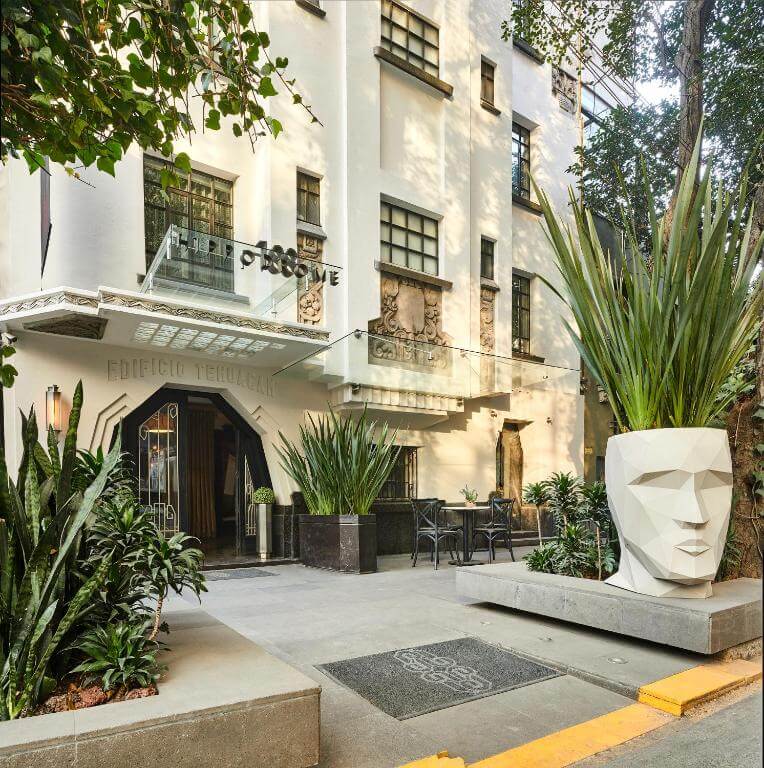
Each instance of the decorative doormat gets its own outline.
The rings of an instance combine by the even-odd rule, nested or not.
[[[559,672],[472,637],[371,655],[320,665],[316,667],[341,684],[353,690],[384,712],[400,720],[406,719],[556,677]]]
[[[259,577],[273,576],[275,574],[265,571],[262,567],[257,567],[241,568],[223,569],[204,572],[205,580],[210,581],[236,579],[245,579]]]

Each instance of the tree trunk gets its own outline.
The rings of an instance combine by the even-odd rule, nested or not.
[[[679,141],[675,187],[666,212],[668,233],[672,219],[677,196],[684,172],[689,163],[700,128],[703,115],[703,70],[702,61],[707,24],[714,6],[714,0],[686,0],[684,8],[681,42],[674,62],[679,73],[680,92]],[[699,183],[697,174],[695,184]]]

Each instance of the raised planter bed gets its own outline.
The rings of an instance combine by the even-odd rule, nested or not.
[[[762,637],[762,582],[757,579],[740,579],[714,584],[712,597],[706,599],[658,598],[634,593],[599,581],[528,571],[524,562],[456,569],[456,587],[459,595],[511,608],[705,654],[711,654]]]
[[[55,765],[70,768],[92,768],[160,765],[174,768],[246,765],[273,768],[309,768],[319,763],[319,709],[320,687],[312,680],[200,610],[184,608],[177,610],[171,606],[164,616],[172,628],[168,643],[172,649],[163,660],[170,669],[160,682],[158,696],[0,723],[0,764],[5,768],[41,768]]]
[[[371,573],[376,571],[377,545],[376,518],[375,514],[361,515],[306,515],[298,515],[300,551],[300,559],[305,565],[339,571],[346,573]]]

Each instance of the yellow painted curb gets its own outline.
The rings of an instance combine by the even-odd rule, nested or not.
[[[727,662],[717,662],[698,666],[639,688],[638,701],[676,716],[680,716],[689,709],[701,703],[715,698],[729,691],[762,678],[761,663],[743,660],[735,660]]]
[[[409,763],[400,768],[465,768],[465,764],[463,758],[453,758],[449,757],[448,751],[444,750],[434,755]]]
[[[640,704],[633,704],[602,716],[565,729],[470,765],[469,768],[563,768],[581,760],[618,745],[656,729],[671,721],[667,715],[651,707]]]

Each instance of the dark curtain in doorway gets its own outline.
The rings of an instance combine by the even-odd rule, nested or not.
[[[202,540],[216,537],[214,458],[214,444],[215,414],[213,408],[189,404],[188,480],[189,533]]]

